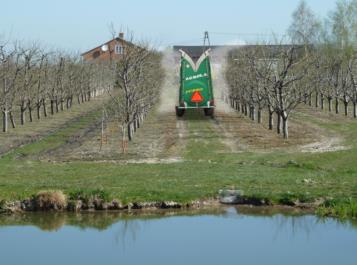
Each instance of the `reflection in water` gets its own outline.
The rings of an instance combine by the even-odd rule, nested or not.
[[[122,245],[125,250],[126,242],[127,242],[131,241],[129,240],[135,241],[138,233],[140,233],[140,230],[142,226],[141,223],[143,223],[136,220],[125,220],[120,223],[120,225],[114,234],[115,234],[115,241],[117,245]]]
[[[227,210],[229,217],[242,218],[246,217],[250,215],[256,216],[260,216],[262,218],[267,218],[271,221],[272,225],[272,229],[274,232],[274,239],[278,238],[279,234],[283,234],[291,236],[293,238],[298,232],[299,234],[304,233],[308,237],[310,232],[313,228],[316,222],[311,222],[311,216],[303,212],[299,211],[294,212],[289,209],[289,211],[282,211],[282,209],[269,208],[263,209],[256,208],[258,209],[247,208],[242,210],[237,208],[232,207]],[[317,220],[317,218],[313,218]],[[241,214],[244,213],[244,215]]]
[[[270,208],[228,207],[207,210],[203,209],[192,211],[172,211],[136,212],[125,213],[121,212],[47,213],[36,213],[0,216],[0,248],[1,264],[54,264],[104,264],[108,265],[115,264],[221,264],[225,262],[235,264],[334,264],[355,265],[356,256],[357,235],[356,222],[339,222],[331,218],[320,219],[312,215],[293,210]]]
[[[69,226],[74,226],[82,229],[89,228],[93,228],[99,230],[105,230],[115,223],[120,222],[126,223],[124,230],[133,229],[136,220],[145,220],[158,219],[173,216],[187,216],[207,214],[217,215],[218,214],[224,214],[225,210],[221,207],[216,209],[171,210],[133,211],[129,212],[125,211],[109,212],[104,211],[71,213],[72,212],[36,212],[22,213],[7,215],[0,215],[0,226],[29,225],[37,227],[44,231],[56,231],[66,225]]]
[[[117,240],[121,237],[126,238],[129,234],[134,240],[140,227],[140,223],[146,220],[151,220],[179,216],[196,216],[209,215],[220,216],[226,218],[246,218],[250,216],[255,216],[263,218],[267,218],[273,223],[277,233],[284,230],[289,229],[292,235],[303,232],[308,235],[315,225],[324,224],[329,222],[332,218],[323,218],[313,217],[314,222],[311,222],[311,215],[307,212],[301,210],[290,208],[256,207],[239,206],[237,207],[223,207],[204,209],[196,209],[184,210],[174,209],[170,210],[134,211],[129,212],[125,211],[117,212],[81,212],[77,213],[65,212],[37,212],[13,214],[9,215],[0,215],[0,226],[17,226],[28,225],[35,226],[44,231],[57,231],[64,226],[73,226],[81,229],[92,228],[99,230],[99,231],[107,229],[115,223],[121,223],[118,233]],[[339,220],[335,219],[335,225],[357,227],[357,220]]]

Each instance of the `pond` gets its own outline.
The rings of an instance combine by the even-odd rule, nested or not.
[[[330,264],[357,265],[357,224],[350,221],[342,222],[330,218],[322,219],[310,214],[293,213],[268,209],[254,209],[229,207],[210,210],[188,211],[173,211],[134,213],[125,214],[121,213],[37,213],[0,216],[0,264],[9,265],[42,265],[117,264],[206,264],[273,264],[298,264]]]

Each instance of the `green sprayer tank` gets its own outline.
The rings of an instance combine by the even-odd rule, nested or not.
[[[210,61],[209,52],[209,48],[200,56],[196,62],[184,51],[180,50],[181,54],[180,77],[179,102],[178,106],[176,106],[176,115],[180,117],[184,115],[186,109],[203,109],[206,116],[213,116],[215,107],[212,82]]]

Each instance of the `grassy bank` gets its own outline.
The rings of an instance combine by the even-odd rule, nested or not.
[[[15,200],[28,198],[44,190],[61,190],[68,196],[77,192],[90,192],[98,189],[109,199],[117,199],[123,202],[166,201],[173,201],[184,203],[196,200],[216,197],[220,188],[235,188],[243,190],[247,198],[268,201],[273,204],[293,205],[297,203],[312,203],[321,198],[335,203],[326,204],[317,211],[322,215],[356,216],[357,184],[357,147],[355,137],[357,130],[357,123],[353,121],[337,121],[332,123],[319,120],[319,126],[336,132],[347,137],[346,145],[350,146],[350,150],[321,153],[288,152],[281,150],[277,152],[241,152],[233,153],[222,140],[222,136],[215,126],[215,122],[195,112],[187,114],[184,121],[187,132],[182,159],[174,163],[122,163],[118,161],[92,161],[55,162],[38,158],[67,143],[68,139],[84,128],[90,126],[93,121],[91,114],[78,118],[78,120],[38,141],[13,150],[0,159],[0,200]]]

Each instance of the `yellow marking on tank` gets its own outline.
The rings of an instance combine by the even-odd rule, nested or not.
[[[203,88],[196,88],[192,89],[189,89],[185,91],[186,94],[190,94],[195,92],[198,91],[200,92],[204,90]]]

